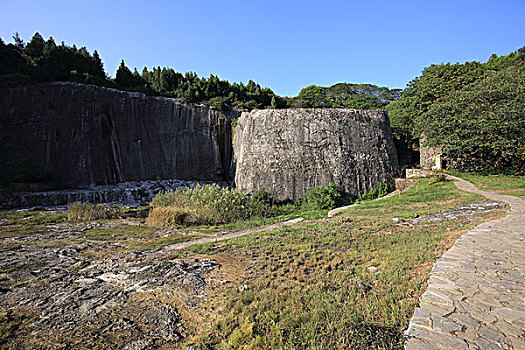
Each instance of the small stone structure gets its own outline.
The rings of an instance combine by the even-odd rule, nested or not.
[[[422,168],[427,169],[431,169],[436,170],[445,168],[444,163],[444,158],[443,151],[441,147],[425,146],[425,139],[423,136],[420,141],[420,164]]]
[[[243,113],[235,130],[234,151],[236,166],[235,182],[237,187],[244,190],[267,189],[277,201],[295,200],[304,196],[308,190],[316,186],[334,183],[347,195],[358,196],[370,191],[381,182],[393,186],[398,170],[398,162],[387,112],[378,110],[328,109],[288,109],[286,110],[257,110],[250,113]]]

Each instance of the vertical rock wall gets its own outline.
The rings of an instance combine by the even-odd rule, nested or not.
[[[76,188],[86,186],[155,179],[167,179],[223,181],[227,179],[231,162],[231,120],[235,117],[235,113],[226,114],[202,105],[190,104],[167,98],[149,97],[143,94],[74,83],[41,83],[43,84],[0,87],[0,175],[5,178],[17,180],[18,175],[41,176],[62,188]]]
[[[308,190],[315,186],[324,185],[333,182],[348,195],[359,196],[370,191],[380,182],[386,183],[392,186],[398,171],[398,162],[387,112],[376,110],[322,109],[290,109],[286,110],[260,110],[242,114],[235,131],[234,148],[236,167],[235,183],[237,187],[247,190],[267,189],[278,201],[293,200],[303,197]]]

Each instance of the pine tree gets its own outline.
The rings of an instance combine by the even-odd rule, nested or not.
[[[44,54],[45,41],[44,40],[42,36],[37,32],[36,32],[29,43],[27,45],[25,49],[25,53],[33,58],[33,59],[38,60],[42,58]]]
[[[15,46],[21,49],[23,49],[25,45],[23,40],[20,37],[18,32],[15,32],[13,36],[13,38]]]

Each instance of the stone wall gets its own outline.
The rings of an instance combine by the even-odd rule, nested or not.
[[[444,168],[443,163],[443,152],[441,147],[429,146],[425,145],[426,140],[423,136],[420,141],[420,164],[422,168],[427,169],[433,169],[435,170]]]
[[[231,133],[231,121],[237,113],[224,113],[199,104],[189,104],[171,98],[150,97],[143,94],[74,83],[44,83],[34,85],[0,86],[0,176],[4,181],[51,181],[55,188],[79,188],[92,185],[116,184],[120,182],[165,179],[225,181],[230,171],[232,146]]]
[[[278,201],[293,200],[303,197],[308,190],[315,186],[324,185],[333,182],[348,195],[359,196],[371,190],[380,182],[386,183],[393,187],[394,179],[398,172],[398,165],[393,138],[388,117],[385,111],[372,110],[368,111],[340,109],[290,109],[286,110],[260,110],[242,114],[235,131],[234,150],[236,165],[235,182],[237,187],[247,190],[267,189]]]

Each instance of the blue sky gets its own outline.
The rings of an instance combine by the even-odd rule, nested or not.
[[[463,1],[365,1],[284,1],[267,0],[263,1],[201,1],[197,0],[177,1],[98,1],[52,1],[0,0],[0,38],[9,43],[14,32],[18,32],[26,42],[37,30],[47,39],[50,35],[58,42],[65,41],[68,45],[86,46],[90,52],[97,48],[108,72],[112,77],[122,58],[129,67],[169,66],[181,72],[193,71],[202,76],[213,73],[223,79],[246,82],[252,79],[282,95],[295,96],[302,88],[312,84],[328,86],[338,82],[369,83],[401,89],[427,65],[445,62],[486,61],[492,53],[504,55],[525,45],[525,0]]]

